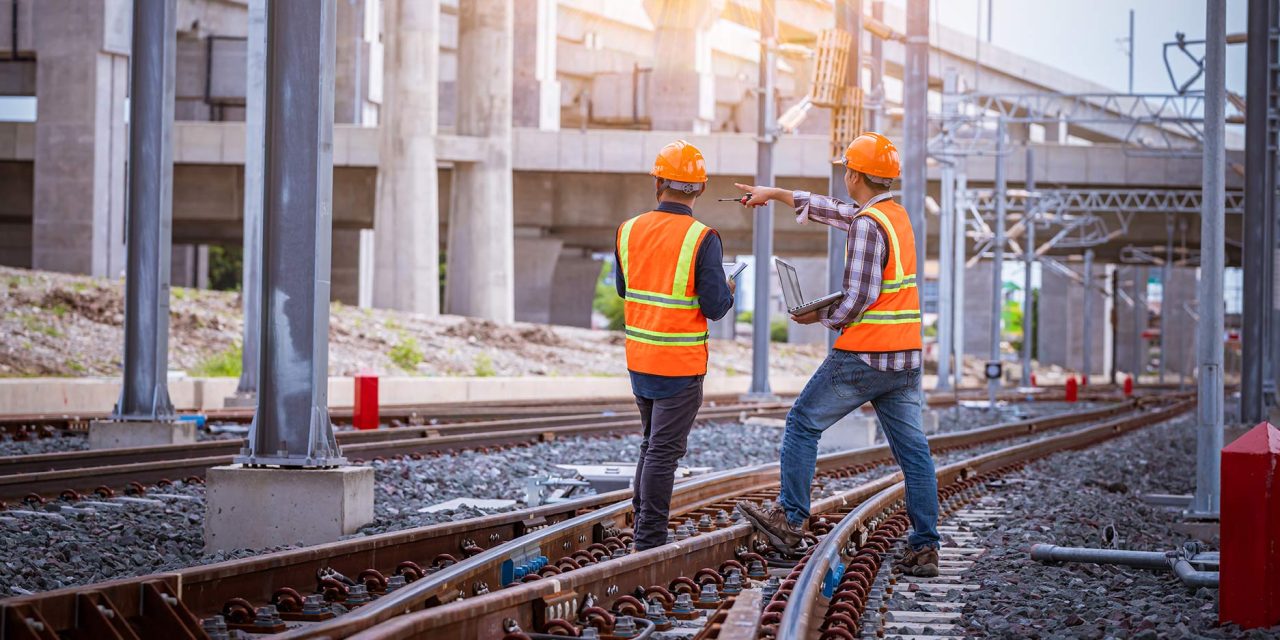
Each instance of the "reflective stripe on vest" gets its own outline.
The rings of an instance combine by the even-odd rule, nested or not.
[[[873,206],[866,207],[857,215],[866,215],[874,220],[883,230],[892,259],[883,267],[880,294],[855,321],[845,327],[835,344],[836,349],[855,352],[894,352],[922,349],[921,333],[922,317],[918,293],[914,236],[900,236],[899,232],[911,234],[910,219],[898,204],[885,204],[887,213]]]
[[[709,337],[709,332],[678,333],[662,332],[643,330],[632,327],[625,327],[625,334],[627,338],[648,344],[652,344],[660,346],[671,345],[688,346],[705,344]]]
[[[646,291],[631,288],[629,272],[629,242],[631,230],[639,217],[627,221],[622,227],[619,243],[619,255],[622,265],[622,272],[627,281],[626,297],[629,301],[653,306],[671,308],[693,308],[699,305],[698,297],[685,295],[694,265],[693,257],[697,247],[698,240],[707,226],[695,220],[686,232],[682,243],[670,293]]]
[[[883,280],[881,284],[881,293],[890,293],[916,286],[916,274],[905,275],[901,260],[899,240],[894,226],[885,214],[873,207],[867,209],[863,212],[877,220],[886,232],[889,238],[895,263],[895,279]]]

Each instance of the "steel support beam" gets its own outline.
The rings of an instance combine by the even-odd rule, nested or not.
[[[1035,203],[1029,199],[1024,216],[1025,225],[1024,260],[1023,307],[1022,327],[1023,331],[1021,352],[1022,360],[1021,387],[1031,387],[1032,349],[1031,329],[1036,312],[1032,294],[1032,282],[1033,266],[1036,261],[1035,221],[1036,213]],[[1035,192],[1034,159],[1034,151],[1029,145],[1026,151],[1024,188],[1030,193]]]
[[[1172,277],[1174,221],[1170,215],[1166,222],[1166,247],[1164,260],[1161,273],[1161,311],[1159,321],[1160,332],[1159,341],[1160,352],[1158,382],[1164,385],[1168,364],[1168,333],[1170,329],[1170,316],[1174,311],[1169,304],[1170,298],[1169,287]]]
[[[956,175],[955,194],[952,199],[955,204],[954,227],[954,244],[953,277],[954,281],[952,326],[954,387],[958,390],[963,385],[964,365],[964,323],[959,320],[960,312],[964,309],[965,279],[960,266],[966,262],[966,228],[964,211],[967,204],[960,201],[958,194],[965,192],[967,188],[967,177],[962,171]]]
[[[991,322],[990,329],[990,362],[997,362],[1001,361],[1000,343],[1002,332],[1002,276],[1005,233],[1007,190],[1006,165],[1006,124],[1002,118],[997,124],[995,180],[996,206],[995,239],[993,246]],[[994,408],[1001,380],[992,378],[988,383],[988,394],[990,406]]]
[[[1082,354],[1082,373],[1087,381],[1092,373],[1093,321],[1094,278],[1093,270],[1094,253],[1092,249],[1086,249],[1083,256],[1084,260],[1083,288]]]
[[[1269,82],[1270,5],[1267,0],[1255,0],[1248,3],[1246,94],[1248,98],[1246,105],[1245,189],[1246,207],[1242,242],[1243,281],[1241,406],[1241,420],[1248,425],[1260,422],[1265,414],[1263,387],[1266,338],[1266,308],[1272,303],[1266,299],[1266,273],[1271,271],[1270,254],[1273,249],[1266,244],[1268,223],[1273,219],[1274,197],[1268,190],[1268,176],[1273,169],[1268,118],[1269,96],[1272,89]],[[1209,3],[1210,14],[1215,4]],[[1206,98],[1206,114],[1209,106]]]
[[[346,464],[337,445],[328,413],[327,387],[332,207],[332,143],[333,139],[335,0],[317,0],[310,2],[269,2],[267,10],[266,139],[261,291],[265,292],[259,319],[262,343],[259,377],[259,402],[245,448],[236,463],[296,467],[330,467]]]
[[[246,63],[245,134],[242,272],[242,306],[244,322],[242,349],[242,369],[235,396],[247,399],[256,397],[258,386],[258,367],[260,344],[258,319],[261,306],[260,272],[261,268],[261,240],[264,174],[264,115],[266,59],[266,0],[248,0],[248,29]]]
[[[1223,383],[1222,367],[1224,354],[1223,341],[1224,325],[1223,284],[1225,242],[1223,204],[1225,189],[1225,44],[1226,0],[1208,0],[1206,12],[1205,97],[1204,157],[1203,162],[1204,208],[1201,223],[1201,262],[1199,291],[1198,358],[1197,455],[1196,489],[1190,511],[1205,515],[1217,514],[1219,507],[1220,455],[1224,440]],[[1252,38],[1252,17],[1249,31]]]
[[[914,231],[917,261],[916,272],[921,283],[925,281],[925,264],[927,252],[927,232],[925,212],[925,191],[927,187],[926,160],[927,156],[928,116],[927,93],[928,85],[929,19],[929,0],[907,0],[905,67],[903,77],[903,106],[904,150],[902,179],[903,205],[908,213]]]
[[[937,333],[938,343],[938,362],[936,390],[947,391],[953,388],[951,378],[956,310],[955,303],[955,283],[960,276],[956,268],[955,253],[956,236],[951,232],[957,218],[955,183],[955,164],[951,158],[942,158],[940,172],[939,255],[938,306]],[[954,69],[947,69],[944,74],[942,98],[942,108],[944,115],[954,113],[958,74]],[[961,364],[957,359],[955,367],[960,368]]]
[[[837,0],[834,4],[836,27],[850,34],[852,39],[844,81],[846,87],[858,87],[860,83],[860,72],[862,61],[862,0]],[[827,270],[828,292],[841,291],[843,287],[843,273],[846,260],[847,232],[828,225],[827,230]],[[851,200],[844,179],[846,168],[842,165],[832,164],[829,182],[829,190],[832,197],[842,200]],[[827,333],[827,344],[829,349],[833,347],[838,334],[833,331]],[[846,145],[853,140],[841,140],[841,144]]]
[[[124,350],[122,388],[112,419],[135,421],[173,421],[174,412],[167,387],[171,240],[172,236],[172,129],[174,116],[176,0],[135,0],[133,7],[132,54],[130,58],[130,119],[128,173],[127,274],[125,286]]]
[[[770,266],[773,248],[773,202],[755,208],[754,214],[753,243],[755,268],[754,289],[752,380],[748,398],[763,400],[772,397],[768,371],[770,338]],[[774,90],[777,19],[775,11],[775,0],[761,0],[760,23],[761,45],[759,74],[760,92],[758,98],[758,132],[756,185],[773,185],[773,147],[776,130],[774,111]]]

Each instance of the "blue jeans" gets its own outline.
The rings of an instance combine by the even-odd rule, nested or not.
[[[908,539],[913,548],[939,545],[937,523],[939,510],[935,469],[928,442],[921,428],[922,394],[920,370],[878,371],[850,352],[833,349],[808,382],[788,413],[781,452],[781,503],[789,522],[802,525],[810,515],[810,488],[815,473],[818,443],[823,431],[868,401],[874,407],[889,446],[905,477],[907,510],[913,530]]]

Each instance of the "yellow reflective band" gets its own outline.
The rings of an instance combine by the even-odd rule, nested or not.
[[[853,324],[903,324],[920,323],[922,318],[920,310],[873,311],[865,311],[860,319]]]
[[[695,219],[687,231],[682,242],[671,293],[672,296],[684,297],[684,293],[687,289],[693,265],[693,259],[699,237],[706,226]]]
[[[628,270],[629,260],[629,238],[632,228],[638,219],[638,216],[627,221],[622,228],[619,241],[619,256],[621,263],[621,272],[625,280],[630,281],[630,274]]]
[[[628,326],[624,332],[627,339],[658,346],[700,346],[708,342],[709,332],[674,333],[643,330]]]
[[[650,292],[635,290],[628,288],[626,292],[626,300],[634,303],[667,308],[676,308],[683,309],[694,308],[699,305],[699,299],[696,295],[691,297],[681,296],[671,296]]]
[[[853,324],[885,325],[908,324],[920,324],[922,320],[918,317],[914,318],[890,319],[867,319],[865,318]]]
[[[896,273],[899,279],[904,278],[904,272],[901,261],[900,251],[898,238],[894,227],[889,220],[887,216],[877,209],[873,207],[867,209],[862,212],[875,218],[887,232],[891,243],[895,264]]]

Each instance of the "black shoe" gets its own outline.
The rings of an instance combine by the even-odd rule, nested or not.
[[[737,507],[749,521],[769,539],[770,543],[780,550],[789,551],[795,548],[803,539],[803,530],[801,526],[792,524],[787,520],[784,510],[779,506],[774,506],[764,510],[754,503],[747,501],[738,501]]]

